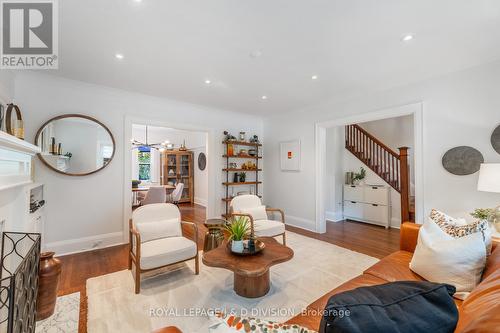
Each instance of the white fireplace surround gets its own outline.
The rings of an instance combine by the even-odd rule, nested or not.
[[[42,232],[43,228],[43,208],[38,211],[34,214],[29,214],[30,190],[34,187],[41,186],[41,184],[33,184],[33,157],[41,151],[37,146],[6,133],[0,130],[0,231]]]

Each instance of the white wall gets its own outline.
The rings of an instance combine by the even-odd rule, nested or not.
[[[328,187],[325,210],[326,208],[326,220],[336,222],[343,220],[343,200],[344,168],[344,131],[343,127],[332,127],[327,130],[326,135],[326,175],[327,189]]]
[[[213,155],[216,167],[222,163],[222,132],[226,129],[235,132],[242,130],[262,136],[262,120],[256,117],[158,98],[41,74],[25,72],[18,75],[15,81],[16,101],[21,107],[24,114],[27,139],[32,142],[37,129],[48,119],[58,115],[69,113],[80,113],[94,117],[104,123],[114,135],[117,147],[114,159],[106,168],[95,174],[82,177],[72,177],[61,175],[49,170],[37,160],[35,168],[36,180],[46,184],[45,192],[47,203],[47,220],[45,233],[48,247],[61,253],[86,249],[96,246],[102,246],[123,242],[124,213],[124,199],[123,189],[125,162],[125,138],[127,118],[141,119],[166,123],[192,125],[210,129],[220,136],[215,138]],[[222,172],[216,169],[212,179],[218,187],[222,181]],[[220,212],[222,204],[215,206],[216,213]],[[221,186],[220,193],[216,187],[218,196],[215,201],[220,202]]]
[[[289,222],[302,227],[315,230],[315,123],[338,119],[407,104],[423,101],[424,105],[423,118],[423,207],[426,214],[434,207],[456,215],[463,215],[477,207],[492,207],[500,203],[500,194],[484,193],[476,191],[477,174],[466,176],[455,176],[444,170],[441,164],[442,155],[450,148],[461,145],[473,146],[482,152],[486,162],[500,162],[500,155],[495,152],[490,144],[490,136],[493,130],[500,122],[500,95],[498,91],[500,84],[500,61],[456,73],[424,82],[381,92],[344,102],[331,102],[311,107],[296,114],[266,119],[264,129],[266,135],[265,188],[266,204],[284,208]],[[295,138],[301,139],[302,147],[302,170],[298,173],[284,173],[279,170],[279,142]]]
[[[148,126],[148,139],[149,143],[160,143],[167,140],[175,145],[174,147],[177,148],[185,142],[187,149],[193,152],[194,182],[194,201],[195,203],[206,207],[208,202],[208,171],[206,167],[203,171],[198,168],[198,157],[201,152],[207,154],[207,133],[196,131],[189,131],[153,126]],[[133,125],[132,132],[133,138],[141,142],[145,142],[145,125]],[[133,158],[133,166],[132,179],[138,179],[138,167]],[[159,181],[160,172],[159,168],[154,168],[158,173],[153,177]]]
[[[13,72],[9,70],[0,70],[0,100],[4,102],[5,103],[10,103],[14,97],[14,90],[15,86],[14,82],[15,76],[14,72]]]

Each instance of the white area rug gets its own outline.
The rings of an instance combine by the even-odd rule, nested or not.
[[[63,296],[57,298],[56,307],[53,315],[44,320],[37,322],[35,332],[40,333],[77,333],[78,329],[80,304],[80,292],[75,293]]]
[[[360,274],[367,268],[377,262],[378,259],[327,243],[287,231],[287,245],[295,251],[293,260],[271,267],[271,290],[266,296],[254,299],[247,299],[236,295],[233,289],[233,273],[225,269],[208,267],[201,264],[199,276],[193,274],[194,262],[180,265],[166,273],[143,279],[141,294],[134,294],[134,281],[131,271],[122,271],[87,280],[88,312],[88,333],[121,332],[150,332],[154,329],[172,325],[180,328],[184,333],[208,332],[209,320],[205,313],[212,309],[224,309],[250,315],[281,322],[292,317],[318,298],[342,283]]]

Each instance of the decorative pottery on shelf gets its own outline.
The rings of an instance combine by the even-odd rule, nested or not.
[[[54,258],[55,252],[45,252],[40,255],[39,280],[39,285],[37,299],[37,320],[42,320],[48,318],[54,313],[61,272],[61,262],[56,258]]]

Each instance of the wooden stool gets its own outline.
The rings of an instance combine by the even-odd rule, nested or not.
[[[204,252],[207,252],[218,247],[224,239],[224,235],[222,231],[227,221],[223,219],[207,219],[204,224],[208,230],[205,236],[204,243]]]

